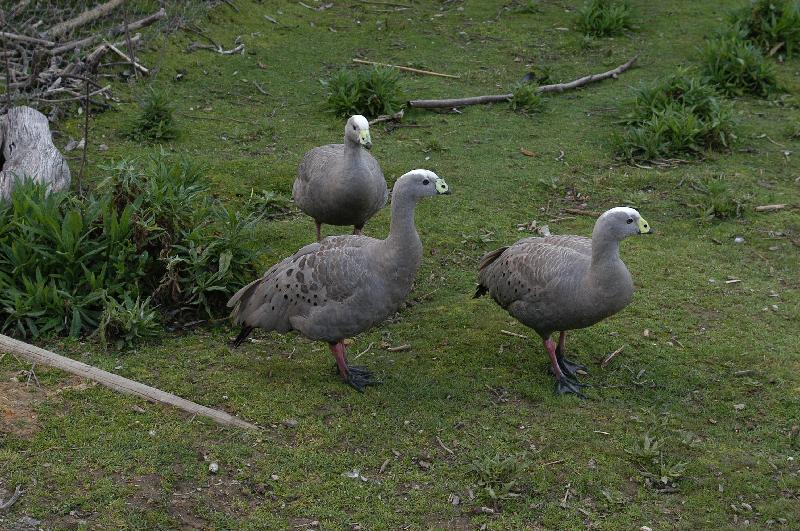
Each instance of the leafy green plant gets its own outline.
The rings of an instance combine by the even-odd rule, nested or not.
[[[524,461],[522,456],[512,455],[503,457],[499,454],[488,454],[473,461],[470,466],[470,470],[476,475],[476,484],[480,494],[496,508],[505,500],[515,497],[515,488],[519,485],[520,477],[524,470]]]
[[[162,153],[145,162],[123,161],[102,169],[107,174],[98,187],[97,194],[82,199],[63,193],[47,193],[43,186],[23,181],[14,190],[9,203],[0,205],[0,330],[22,337],[38,337],[44,335],[82,335],[102,326],[104,342],[121,336],[124,343],[146,334],[147,325],[133,321],[132,314],[149,323],[149,302],[157,303],[169,320],[219,315],[232,292],[253,277],[255,252],[248,244],[250,227],[264,212],[240,212],[224,207],[211,196],[198,168],[186,160],[172,161]]]
[[[166,92],[150,87],[139,100],[139,111],[128,123],[124,125],[121,132],[124,137],[137,142],[159,142],[173,140],[179,136],[179,130],[174,118],[170,99]]]
[[[598,37],[618,35],[631,27],[631,7],[627,0],[620,1],[616,0],[589,0],[577,11],[576,24],[577,29],[585,35]]]
[[[792,56],[800,44],[800,0],[754,0],[748,6],[734,12],[731,17],[732,28],[731,32],[744,39],[751,41],[769,55],[773,55],[784,49],[787,56]]]
[[[528,83],[518,83],[513,87],[512,92],[511,107],[516,111],[525,114],[540,112],[544,106],[544,99],[537,91],[538,86]]]
[[[149,297],[142,300],[139,296],[132,300],[129,294],[125,294],[121,303],[112,298],[108,299],[94,335],[98,338],[103,348],[107,348],[113,342],[114,346],[119,349],[127,348],[139,341],[156,337],[160,330],[158,312],[151,306]]]
[[[721,149],[727,147],[734,137],[732,114],[729,106],[721,100],[714,87],[688,70],[682,69],[677,72],[639,90],[630,113],[625,119],[629,129],[618,141],[617,151],[628,160],[647,160],[662,159],[679,156],[696,156],[708,149]]]
[[[766,60],[760,50],[751,43],[734,37],[720,36],[707,41],[701,53],[702,72],[705,77],[723,93],[729,96],[742,95],[752,95],[762,97],[767,97],[777,89],[777,78],[774,65]]]
[[[404,98],[400,74],[394,69],[386,67],[374,67],[355,70],[348,70],[344,69],[337,72],[328,80],[322,82],[327,90],[327,105],[336,114],[344,117],[354,114],[360,114],[371,117],[377,116],[381,114],[392,114],[400,110],[404,104]]]

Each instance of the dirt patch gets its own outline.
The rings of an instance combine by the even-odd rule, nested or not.
[[[12,434],[17,437],[29,439],[39,430],[39,423],[36,411],[37,406],[44,400],[68,390],[83,390],[95,385],[77,377],[65,379],[55,388],[38,387],[33,380],[28,382],[28,370],[21,370],[0,375],[0,433]]]

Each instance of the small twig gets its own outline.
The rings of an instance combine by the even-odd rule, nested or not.
[[[14,505],[25,491],[21,489],[21,485],[17,485],[14,493],[8,501],[4,502],[0,501],[0,512],[8,509]]]
[[[560,463],[565,461],[565,459],[560,459],[556,460],[541,464],[540,466],[545,467],[543,466],[548,466]]]
[[[279,25],[280,25],[278,21],[274,18],[270,16],[266,15],[264,15],[264,18],[274,24]]]
[[[391,347],[387,347],[386,350],[390,352],[400,352],[409,350],[412,348],[410,344],[404,344],[399,346]]]
[[[140,64],[120,50],[117,47],[110,43],[106,43],[107,47],[118,55],[127,62],[131,64],[134,68],[134,70],[138,70],[145,74],[149,74],[149,69],[148,69]]]
[[[223,2],[229,6],[237,12],[237,13],[240,12],[240,9],[234,4],[229,0],[223,0]]]
[[[34,44],[38,44],[46,47],[50,47],[55,46],[55,42],[47,40],[7,32],[0,32],[0,38],[11,40],[14,40],[22,42],[26,42]]]
[[[380,115],[373,120],[369,121],[369,125],[374,125],[382,122],[397,121],[402,120],[404,115],[404,111],[403,109],[391,115]]]
[[[382,464],[379,470],[380,475],[381,474],[384,472],[390,461],[388,458],[382,463]]]
[[[460,79],[460,75],[452,75],[431,71],[389,64],[358,59],[353,58],[352,62],[360,64],[365,64],[381,66],[395,68],[399,70],[422,74],[449,78]]]
[[[262,88],[257,82],[253,81],[253,83],[255,87],[261,94],[269,96],[267,95],[269,95],[267,91]]]
[[[507,330],[502,329],[501,328],[500,333],[506,335],[520,338],[525,339],[527,339],[527,336]]]
[[[450,454],[455,456],[455,453],[449,448],[445,445],[439,436],[436,436],[437,443],[441,446],[440,447]]]
[[[624,348],[624,345],[623,345],[611,353],[602,360],[601,364],[601,368],[605,368],[613,359],[616,355],[622,352]]]
[[[87,159],[87,152],[89,140],[88,138],[89,128],[90,95],[90,84],[85,82],[84,120],[83,137],[83,146],[81,162],[78,178],[78,194],[82,196],[83,194],[82,185]]]
[[[139,72],[136,66],[137,64],[135,59],[135,55],[130,35],[128,24],[128,7],[126,4],[124,11],[124,33],[130,59],[130,63],[133,68],[135,76],[138,80],[139,76]]]
[[[366,353],[370,350],[371,350],[374,344],[374,342],[371,342],[366,349],[356,355],[353,359],[355,360],[359,359],[362,355]]]
[[[28,377],[26,383],[26,387],[30,385],[31,379],[33,379],[37,387],[41,388],[41,385],[35,373],[35,368],[36,364],[37,363],[33,362],[30,369],[28,372]]]

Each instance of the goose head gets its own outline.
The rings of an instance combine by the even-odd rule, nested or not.
[[[353,115],[348,120],[345,129],[345,140],[348,142],[365,147],[367,149],[371,149],[372,145],[369,127],[369,123],[365,117],[361,115]]]
[[[615,207],[603,213],[596,222],[594,235],[600,236],[603,239],[607,239],[620,241],[630,236],[644,234],[652,234],[653,230],[645,219],[641,216],[637,210],[627,207]]]
[[[410,197],[416,200],[426,197],[440,195],[446,195],[451,193],[446,181],[432,171],[424,169],[415,169],[401,176],[396,182],[393,189],[393,197],[399,194]]]

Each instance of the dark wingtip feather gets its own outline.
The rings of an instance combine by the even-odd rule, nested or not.
[[[488,293],[488,289],[484,286],[480,284],[476,287],[475,295],[474,293],[473,298],[479,298],[487,293]]]
[[[232,347],[235,348],[239,347],[243,341],[247,338],[253,329],[253,327],[245,325],[242,325],[242,329],[238,335],[232,343]]]
[[[479,271],[481,271],[497,259],[504,251],[509,248],[506,246],[495,250],[488,253],[482,257],[479,266]]]

